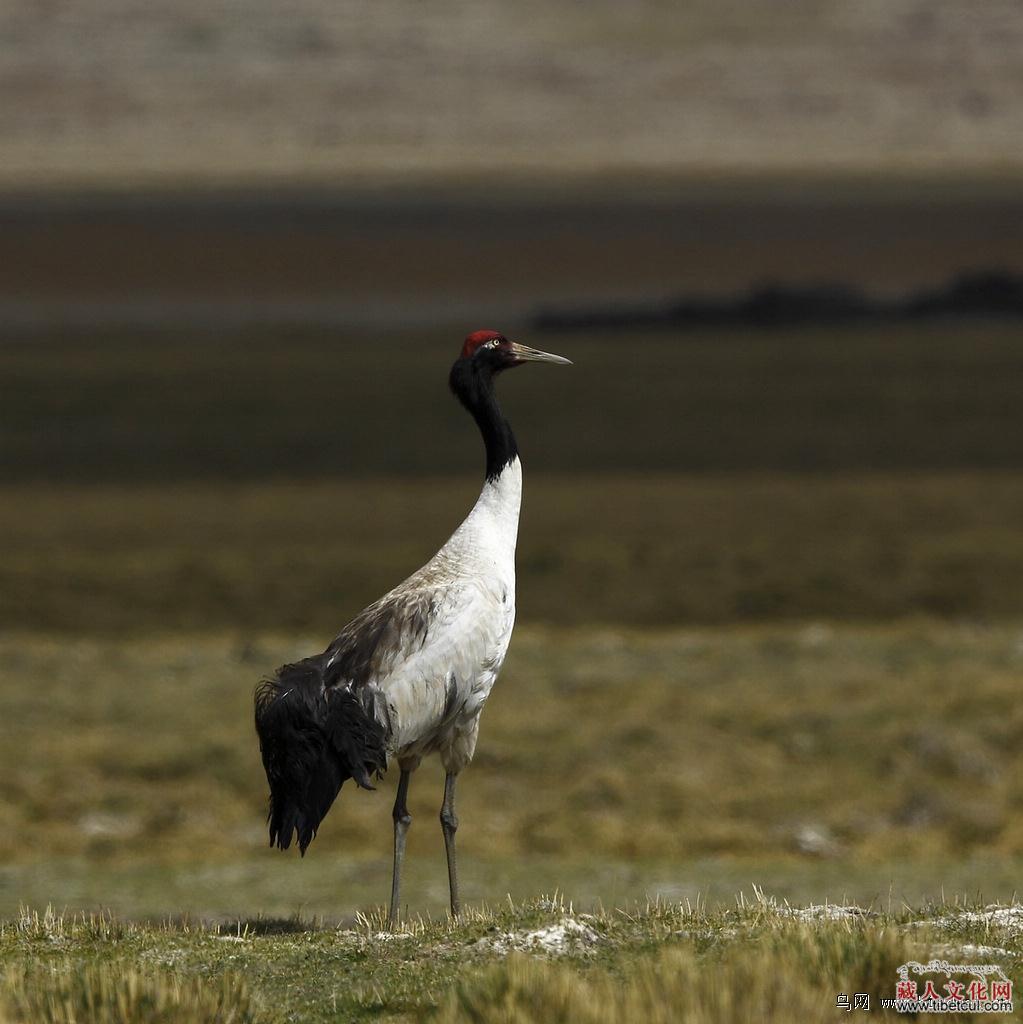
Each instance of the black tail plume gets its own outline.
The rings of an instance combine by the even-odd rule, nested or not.
[[[385,731],[348,689],[325,689],[323,676],[324,658],[319,656],[281,667],[273,678],[260,683],[255,692],[255,721],[264,766],[270,788],[269,832],[271,844],[287,850],[295,833],[303,856],[346,779],[353,778],[361,787],[371,789],[369,774],[386,770]]]

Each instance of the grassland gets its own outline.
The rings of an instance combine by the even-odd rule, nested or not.
[[[347,617],[433,553],[476,494],[477,443],[435,372],[450,356],[450,338],[248,339],[28,339],[0,347],[0,369],[13,385],[0,409],[6,482],[0,492],[0,946],[0,1021],[394,1020],[491,1021],[657,1019],[652,1006],[682,1007],[691,1021],[824,1019],[839,991],[892,994],[895,965],[936,951],[980,947],[1014,974],[1020,949],[1015,911],[1003,918],[963,918],[950,901],[1013,903],[1023,862],[1023,720],[1017,695],[1023,666],[1021,352],[1011,331],[989,326],[880,334],[529,339],[578,358],[573,371],[502,381],[527,461],[527,488],[519,560],[520,625],[460,794],[462,872],[470,916],[456,928],[443,923],[446,883],[439,826],[440,766],[427,763],[414,779],[406,901],[427,919],[393,940],[380,936],[379,906],[388,889],[392,777],[374,794],[345,791],[304,861],[265,848],[265,787],[251,724],[251,688],[276,664],[320,648]],[[827,920],[794,916],[751,888],[797,904],[855,901],[872,912]],[[566,922],[581,942],[547,950],[523,937]],[[575,908],[536,896],[557,891]]]
[[[913,905],[942,891],[981,891],[990,898],[1011,899],[1019,867],[1023,724],[1015,698],[1023,659],[1020,628],[919,623],[895,628],[810,625],[659,631],[522,628],[487,712],[478,756],[460,789],[461,841],[470,902],[558,889],[584,907],[658,895],[728,901],[740,886],[754,881],[792,899],[903,899]],[[379,903],[388,884],[392,777],[376,795],[345,790],[305,861],[264,849],[265,786],[250,722],[251,686],[268,669],[316,646],[317,637],[190,634],[100,639],[9,633],[0,643],[6,679],[0,764],[6,795],[0,813],[0,913],[11,914],[23,902],[160,917],[186,909],[216,918],[313,912],[337,919]],[[440,912],[444,906],[438,765],[421,768],[411,791],[411,871],[406,897],[413,909]]]
[[[0,982],[0,1019],[11,1024],[153,1024],[269,1024],[286,1021],[434,1021],[440,1024],[597,1024],[742,1021],[786,1022],[830,1019],[839,995],[869,994],[873,1014],[887,1017],[878,1000],[894,994],[898,966],[938,956],[956,962],[1000,963],[1010,980],[1019,983],[1020,935],[1016,910],[987,912],[958,905],[864,910],[818,908],[800,912],[756,892],[727,909],[712,911],[690,904],[652,904],[629,911],[580,915],[556,898],[475,911],[458,925],[420,921],[394,934],[380,932],[380,918],[365,918],[338,930],[304,921],[248,921],[215,928],[179,923],[140,926],[105,917],[79,918],[25,912],[0,930],[0,947],[7,970]],[[929,976],[940,989],[947,978],[934,972]]]

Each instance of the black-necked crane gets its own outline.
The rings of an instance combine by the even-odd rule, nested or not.
[[[295,836],[303,855],[345,781],[351,777],[362,788],[371,789],[371,777],[396,759],[400,772],[393,812],[394,854],[389,919],[394,924],[399,911],[402,864],[410,821],[407,798],[411,774],[427,754],[439,753],[446,775],[440,818],[446,849],[452,917],[460,910],[455,844],[455,781],[474,755],[482,711],[508,650],[515,614],[515,554],[522,486],[521,468],[515,438],[494,397],[494,378],[501,372],[528,362],[568,364],[570,360],[510,341],[497,331],[483,330],[468,335],[449,376],[451,390],[476,421],[486,449],[485,482],[471,512],[429,562],[350,621],[323,653],[282,667],[255,690],[255,721],[270,791],[269,842],[287,850]]]

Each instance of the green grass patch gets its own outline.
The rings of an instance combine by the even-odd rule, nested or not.
[[[757,891],[715,911],[698,902],[652,903],[631,909],[581,914],[560,900],[548,898],[471,910],[459,923],[416,919],[392,934],[382,930],[382,916],[372,915],[336,929],[301,920],[206,926],[183,923],[145,924],[26,911],[0,926],[0,950],[7,968],[0,978],[0,1018],[7,1024],[41,1021],[54,1024],[132,1024],[136,1021],[320,1022],[333,1021],[431,1021],[446,1024],[528,1024],[690,1020],[702,1022],[821,1020],[835,1013],[838,994],[869,994],[873,1012],[880,1015],[880,997],[893,995],[899,965],[940,956],[962,963],[997,963],[1014,982],[1019,980],[1020,931],[1000,918],[978,925],[976,907],[955,902],[916,909],[792,908]],[[978,932],[988,945],[977,949]]]

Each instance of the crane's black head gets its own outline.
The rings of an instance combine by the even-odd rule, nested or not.
[[[449,382],[452,390],[461,403],[470,411],[480,428],[487,450],[487,477],[492,478],[517,455],[517,448],[509,426],[501,414],[493,394],[493,379],[496,374],[528,362],[543,362],[561,365],[570,365],[570,360],[511,341],[499,332],[491,330],[477,330],[466,337],[459,357],[452,367]]]
[[[544,362],[561,365],[570,365],[570,360],[560,356],[545,352],[511,341],[499,332],[492,330],[477,330],[465,338],[460,355],[453,368],[452,375],[453,384],[456,370],[461,374],[492,376],[502,371],[530,362]]]

